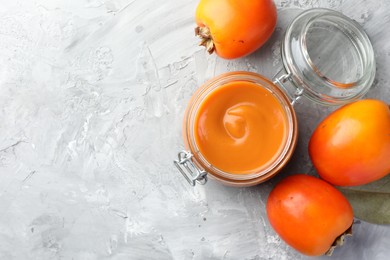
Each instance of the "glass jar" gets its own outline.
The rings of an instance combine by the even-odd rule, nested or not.
[[[284,68],[278,72],[272,81],[258,74],[240,71],[222,74],[208,81],[195,92],[188,105],[185,113],[183,125],[183,136],[186,149],[178,154],[178,159],[173,162],[191,185],[206,183],[208,175],[226,185],[243,187],[256,185],[267,180],[276,174],[284,167],[291,157],[297,142],[298,131],[297,120],[293,107],[294,103],[301,97],[305,97],[315,102],[325,105],[341,105],[361,98],[369,89],[375,77],[375,62],[373,49],[369,39],[359,24],[334,10],[316,8],[305,11],[295,18],[286,31],[281,48],[282,57]],[[286,137],[282,143],[282,148],[276,151],[273,157],[259,169],[243,174],[232,173],[215,166],[202,153],[196,138],[197,129],[195,126],[199,109],[208,97],[228,84],[233,82],[245,82],[252,83],[266,91],[275,98],[286,116]]]
[[[373,48],[367,35],[359,24],[338,12],[327,9],[316,8],[307,10],[294,19],[286,31],[281,50],[284,69],[274,80],[283,87],[287,87],[283,83],[288,81],[293,83],[294,99],[298,98],[302,95],[313,101],[326,105],[342,105],[358,99],[364,96],[371,86],[375,77],[376,68]]]

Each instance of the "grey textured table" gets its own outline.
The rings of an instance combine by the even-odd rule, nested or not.
[[[290,17],[286,14],[299,8],[326,7],[341,11],[362,24],[372,41],[376,52],[377,64],[377,76],[374,84],[367,96],[390,102],[389,78],[390,74],[390,2],[386,0],[276,0],[280,13],[278,27],[273,37],[261,50],[246,58],[230,61],[206,55],[194,35],[194,12],[197,2],[193,0],[29,0],[0,0],[0,259],[301,259],[305,258],[282,242],[271,228],[266,217],[265,204],[269,192],[279,179],[293,173],[315,173],[307,154],[308,138],[318,122],[331,110],[303,100],[296,106],[300,128],[299,143],[291,162],[277,177],[256,187],[242,189],[225,187],[212,180],[205,186],[190,187],[174,168],[172,161],[183,145],[181,135],[182,116],[189,97],[205,80],[226,71],[239,70],[255,71],[271,78],[280,66],[280,38]],[[390,259],[390,227],[362,223],[355,226],[355,235],[346,241],[346,246],[337,250],[331,259]]]

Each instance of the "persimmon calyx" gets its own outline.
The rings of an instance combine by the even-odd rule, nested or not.
[[[195,28],[195,35],[197,36],[201,39],[201,43],[200,41],[199,46],[204,46],[210,55],[211,54],[215,51],[215,46],[211,36],[211,33],[209,28],[204,26],[205,27],[201,27],[199,26]]]
[[[332,255],[335,249],[335,248],[340,247],[344,244],[345,237],[348,236],[352,236],[352,224],[344,233],[337,237],[331,246],[325,254],[325,255],[330,256]]]

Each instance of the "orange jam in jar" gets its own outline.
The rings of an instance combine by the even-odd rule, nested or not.
[[[255,185],[268,179],[278,172],[288,161],[295,147],[297,138],[297,125],[295,113],[286,94],[267,79],[255,73],[243,72],[234,72],[221,75],[205,83],[193,96],[187,108],[184,121],[183,132],[186,147],[190,152],[195,165],[205,171],[214,178],[226,184],[236,186],[250,186]]]
[[[264,88],[253,82],[237,80],[222,85],[205,97],[196,114],[194,127],[195,140],[200,152],[209,163],[220,170],[234,174],[246,174],[263,170],[269,166],[277,157],[282,152],[287,140],[287,129],[288,121],[286,113],[278,100],[268,89]]]

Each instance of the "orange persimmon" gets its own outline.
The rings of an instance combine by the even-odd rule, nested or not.
[[[248,55],[260,47],[269,39],[275,28],[277,19],[277,10],[272,0],[242,0],[238,1],[222,0],[200,0],[196,10],[196,22],[198,26],[195,31],[197,36],[201,38],[201,45],[205,46],[209,53],[215,52],[221,57],[227,59],[233,59]]]
[[[354,102],[344,106],[338,109],[325,118],[317,127],[312,136],[309,143],[309,153],[312,161],[320,177],[334,185],[343,186],[349,186],[362,185],[379,179],[390,173],[390,107],[385,102],[378,100],[368,99]]]
[[[267,215],[271,225],[281,238],[288,244],[301,253],[312,256],[317,256],[332,252],[336,245],[341,245],[344,234],[351,234],[351,228],[353,221],[353,211],[351,205],[341,192],[323,180],[308,175],[298,174],[286,178],[276,185],[269,195],[266,207]],[[334,243],[337,239],[340,243]]]

